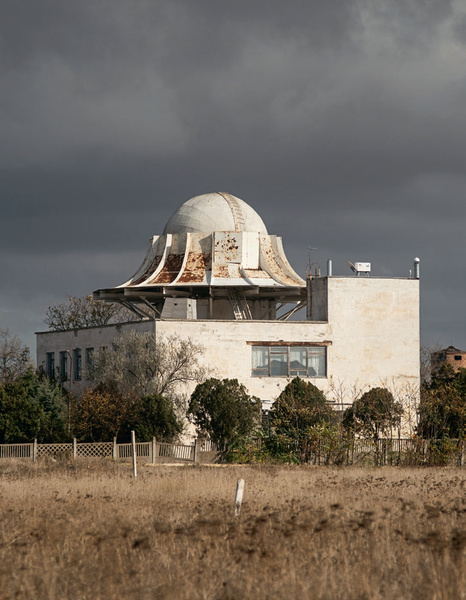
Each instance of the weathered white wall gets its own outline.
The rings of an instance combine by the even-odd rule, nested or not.
[[[250,342],[323,342],[327,340],[328,323],[261,321],[207,321],[186,321],[182,325],[177,321],[157,321],[157,334],[167,336],[176,334],[191,338],[205,348],[201,363],[211,370],[211,376],[222,378],[234,378],[245,384],[250,393],[264,400],[275,399],[289,380],[288,378],[251,377],[252,359],[252,351]],[[325,380],[315,379],[316,384],[325,386]]]

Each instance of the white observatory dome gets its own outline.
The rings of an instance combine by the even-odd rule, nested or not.
[[[226,193],[215,192],[197,196],[185,202],[169,219],[162,234],[197,233],[204,233],[209,234],[222,231],[251,232],[267,234],[266,226],[257,212],[241,199]]]

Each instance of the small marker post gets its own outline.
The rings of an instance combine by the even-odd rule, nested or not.
[[[241,512],[241,507],[243,496],[244,487],[245,483],[244,479],[239,479],[237,480],[237,484],[235,498],[235,504],[234,502],[235,509],[235,517],[239,517]]]
[[[137,452],[136,447],[135,432],[133,429],[131,432],[132,458],[133,466],[133,477],[136,478],[137,476]]]

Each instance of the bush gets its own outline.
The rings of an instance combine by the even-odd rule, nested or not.
[[[376,387],[365,393],[358,399],[353,402],[352,406],[345,410],[343,417],[343,425],[350,432],[362,435],[364,437],[371,438],[376,444],[380,436],[392,431],[393,428],[399,427],[401,416],[403,412],[401,404],[395,401],[393,395],[388,389]]]
[[[149,441],[154,437],[159,441],[172,442],[179,436],[182,431],[183,427],[182,423],[178,420],[172,402],[168,399],[158,394],[153,394],[139,399],[135,405],[132,427],[135,431],[136,439],[140,441]]]
[[[187,416],[195,425],[199,435],[206,435],[221,447],[237,444],[248,437],[258,424],[260,416],[260,401],[256,398],[249,395],[244,385],[239,383],[236,379],[220,379],[210,378],[196,387],[192,395],[188,409]]]
[[[19,443],[32,442],[36,437],[39,442],[63,442],[67,437],[67,411],[66,396],[61,386],[36,373],[31,369],[26,373],[15,380],[0,387],[0,443]]]

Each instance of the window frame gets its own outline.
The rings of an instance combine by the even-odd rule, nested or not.
[[[75,381],[82,381],[82,353],[81,348],[75,348],[73,351],[73,376]]]
[[[327,353],[327,344],[317,343],[252,343],[251,360],[251,377],[257,377],[280,378],[292,378],[297,376],[310,379],[327,379],[328,358]],[[290,358],[292,349],[302,348],[307,350],[305,354],[306,363],[305,374],[304,369],[292,368]],[[276,365],[272,365],[273,356],[279,357],[284,355],[286,353],[286,374],[272,374],[272,371]],[[323,374],[310,375],[309,370],[311,362],[310,357],[318,355],[323,361]],[[263,352],[266,349],[267,362],[267,366],[254,367],[254,349],[259,349]],[[317,353],[315,349],[321,349],[321,353]],[[311,348],[312,352],[308,352]]]
[[[48,377],[52,379],[56,378],[55,377],[55,352],[47,352],[46,355],[46,372]]]
[[[69,354],[67,350],[63,351],[59,351],[60,368],[60,381],[65,382],[69,380],[68,365],[68,358],[69,358],[68,354]]]

